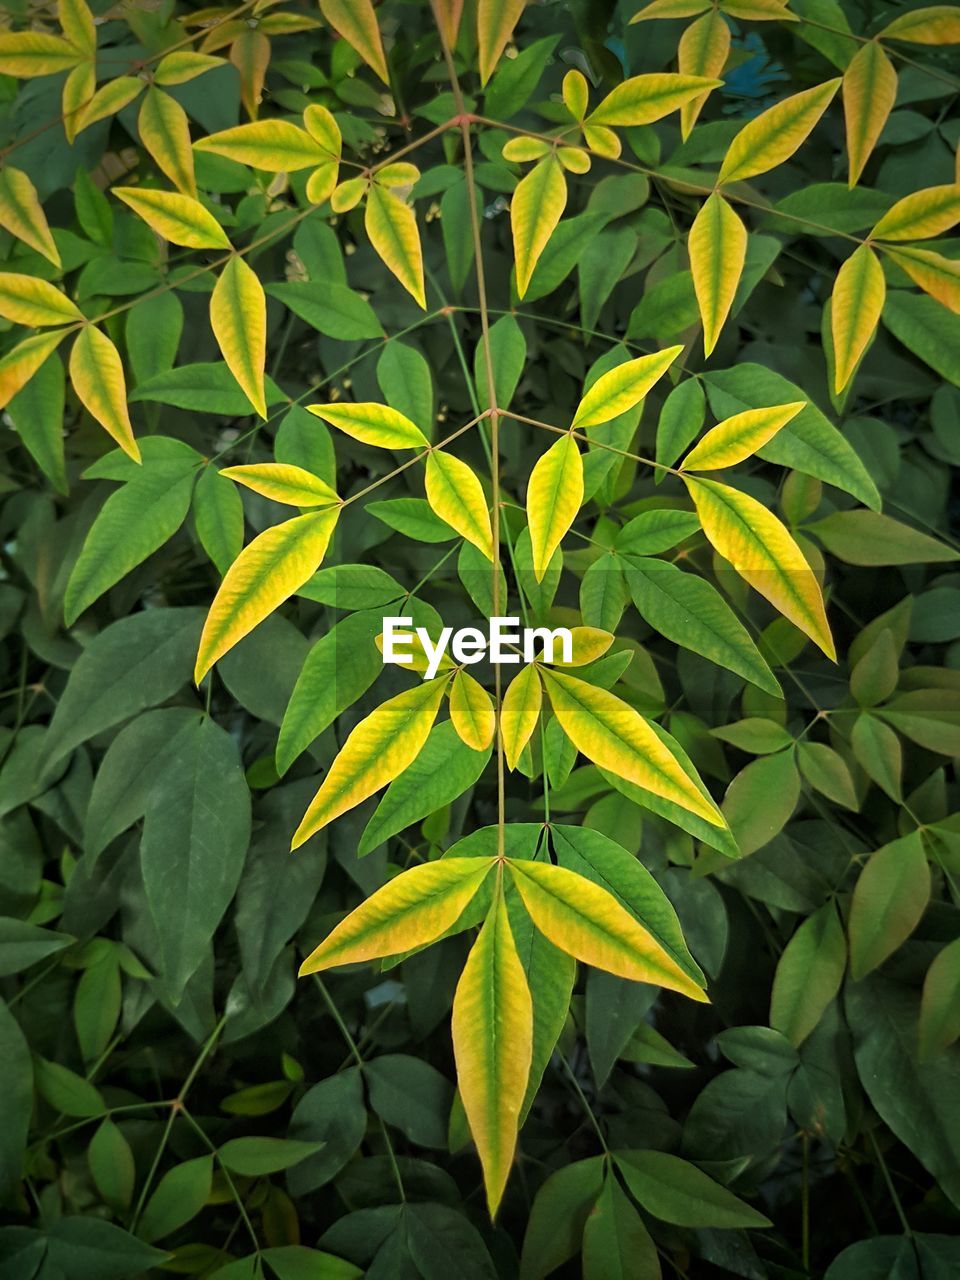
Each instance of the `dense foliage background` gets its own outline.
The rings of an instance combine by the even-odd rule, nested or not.
[[[370,245],[362,211],[309,203],[305,172],[267,172],[198,148],[195,190],[267,290],[266,417],[259,416],[221,358],[207,314],[220,254],[165,244],[109,188],[174,188],[178,147],[146,130],[132,83],[92,122],[75,127],[94,86],[92,59],[34,75],[0,42],[0,256],[5,271],[56,282],[120,352],[141,466],[111,447],[125,432],[115,404],[53,354],[7,404],[0,433],[0,994],[0,1271],[11,1280],[91,1280],[168,1273],[290,1279],[573,1275],[592,1277],[946,1277],[960,1273],[960,818],[952,761],[960,749],[960,580],[950,527],[951,471],[960,461],[960,320],[954,312],[959,241],[941,238],[931,291],[887,257],[883,321],[853,380],[836,393],[828,305],[839,266],[900,196],[956,183],[956,8],[926,41],[884,44],[899,81],[888,119],[865,91],[882,132],[851,189],[840,96],[791,158],[730,196],[750,230],[742,281],[716,347],[706,359],[687,245],[690,226],[743,122],[784,98],[842,75],[863,43],[911,5],[720,0],[733,41],[721,80],[683,140],[679,113],[620,132],[624,153],[567,175],[568,205],[518,302],[509,201],[525,166],[501,154],[511,136],[570,126],[560,95],[565,72],[581,70],[595,104],[627,77],[675,69],[678,39],[701,7],[667,0],[668,19],[630,25],[631,3],[481,4],[480,30],[520,17],[504,57],[480,90],[476,6],[468,1],[448,65],[429,5],[389,0],[375,11],[387,62],[380,65],[363,4],[115,7],[93,1],[100,86],[152,67],[175,44],[224,59],[162,90],[183,108],[193,142],[254,117],[299,119],[311,103],[331,110],[344,137],[344,178],[400,153],[420,170],[410,192],[424,252],[425,310]],[[388,403],[438,441],[489,408],[480,311],[488,314],[498,407],[565,429],[591,379],[630,358],[680,343],[678,365],[586,455],[587,501],[542,584],[531,573],[523,507],[530,468],[554,436],[508,416],[499,420],[499,484],[511,603],[542,619],[607,627],[619,639],[592,674],[666,729],[722,804],[732,835],[669,820],[649,796],[578,758],[553,720],[505,780],[509,851],[530,857],[545,821],[608,836],[647,867],[672,903],[709,988],[709,1005],[583,966],[494,1224],[455,1086],[449,1014],[472,929],[404,959],[296,979],[297,966],[341,917],[390,878],[498,822],[496,769],[442,721],[410,774],[289,853],[291,837],[346,734],[410,677],[380,669],[372,622],[405,604],[453,626],[492,610],[489,563],[426,506],[420,466],[327,429],[304,404],[349,400]],[[744,409],[809,399],[801,420],[737,469],[736,484],[781,517],[823,579],[839,660],[835,665],[714,555],[692,517],[658,545],[639,516],[692,508],[672,465],[703,427]],[[243,543],[291,512],[217,474],[220,467],[276,460],[308,469],[348,500],[325,563],[319,574],[224,657],[198,689],[191,680],[204,614]],[[81,6],[6,4],[9,29],[90,38]],[[766,692],[731,670],[717,639],[733,609],[750,633],[739,664],[777,676]],[[489,487],[489,437],[484,423],[455,446]],[[0,337],[4,356],[26,336],[14,310]],[[55,248],[23,192],[35,187]],[[476,263],[470,202],[478,210],[483,261]]]

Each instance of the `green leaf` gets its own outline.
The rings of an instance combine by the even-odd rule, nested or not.
[[[329,337],[344,341],[355,341],[381,337],[383,332],[376,314],[368,301],[346,285],[330,282],[296,281],[265,286],[266,293],[282,302],[293,314],[305,321],[313,329]]]
[[[931,297],[895,289],[888,291],[882,319],[885,326],[900,343],[943,378],[960,387],[960,319]]]
[[[608,1174],[601,1193],[585,1224],[583,1243],[583,1280],[628,1280],[632,1276],[641,1274],[653,1277],[661,1273],[656,1246],[637,1211],[614,1177]]]
[[[108,1204],[122,1210],[129,1208],[133,1196],[136,1172],[133,1154],[127,1140],[114,1122],[108,1116],[97,1129],[88,1148],[87,1157],[91,1173],[97,1188]]]
[[[734,1195],[691,1163],[662,1151],[619,1151],[614,1157],[630,1191],[647,1211],[660,1220],[686,1227],[707,1228],[760,1228],[770,1226],[770,1220]]]
[[[0,917],[0,978],[20,972],[69,945],[73,940],[69,935],[55,932],[12,917]]]
[[[520,1270],[521,1280],[541,1280],[578,1252],[587,1219],[601,1191],[604,1175],[604,1157],[596,1156],[567,1165],[551,1174],[541,1186],[534,1201],[524,1239]]]
[[[849,564],[867,566],[951,562],[958,558],[958,552],[946,544],[888,516],[872,511],[853,510],[835,512],[806,526],[806,531],[815,535],[833,556]]]
[[[851,975],[857,982],[881,964],[912,934],[926,909],[930,896],[931,880],[921,833],[917,831],[882,847],[872,854],[860,873],[853,894],[848,925]]]
[[[516,319],[510,314],[498,319],[490,328],[489,339],[491,362],[493,369],[493,385],[496,395],[496,407],[503,409],[509,408],[526,362],[527,346],[523,333]],[[474,358],[474,379],[481,408],[485,410],[492,407],[489,402],[489,377],[487,367],[486,344],[480,341],[476,348]]]
[[[770,1025],[780,1031],[796,1046],[801,1045],[818,1024],[827,1006],[839,990],[846,965],[846,943],[836,907],[830,901],[803,922],[784,950],[777,965],[771,998]]]
[[[217,1149],[219,1162],[232,1172],[249,1177],[258,1177],[282,1171],[317,1153],[323,1146],[323,1142],[304,1142],[296,1140],[262,1136],[230,1139]]]
[[[21,1169],[28,1136],[33,1093],[33,1068],[28,1044],[18,1023],[4,1001],[0,998],[0,1060],[4,1065],[5,1088],[0,1106],[0,1198],[5,1202],[13,1197],[21,1179]]]
[[[205,1205],[211,1193],[213,1169],[213,1156],[207,1155],[179,1164],[165,1173],[145,1206],[138,1229],[144,1239],[151,1242],[164,1238],[193,1219]]]
[[[384,1054],[364,1065],[364,1074],[368,1084],[371,1108],[386,1122],[397,1127],[415,1144],[432,1148],[444,1148],[447,1144],[447,1125],[453,1098],[453,1089],[448,1080],[432,1066],[411,1056],[403,1054]]]

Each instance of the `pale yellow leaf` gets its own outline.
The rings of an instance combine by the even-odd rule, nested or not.
[[[473,677],[463,670],[459,670],[454,677],[449,700],[450,718],[458,735],[465,744],[475,750],[486,750],[492,743],[495,731],[495,711],[489,694]]]
[[[506,760],[509,770],[515,770],[520,757],[536,726],[542,705],[542,688],[537,668],[533,663],[522,668],[509,685],[503,700],[500,719],[501,732]]]
[[[83,110],[92,99],[96,89],[96,73],[94,63],[91,59],[73,68],[69,73],[64,83],[61,101],[64,134],[68,143],[72,144],[80,130]]]
[[[718,179],[720,183],[742,181],[766,172],[782,164],[799,149],[826,110],[841,84],[841,79],[837,78],[790,96],[749,121],[734,138],[724,158]]]
[[[397,410],[375,403],[359,403],[335,402],[333,403],[307,406],[308,410],[351,437],[363,443],[379,447],[395,449],[416,449],[429,448],[429,442],[421,430],[408,418]]]
[[[284,463],[261,463],[234,466],[221,469],[220,475],[230,478],[250,489],[274,501],[301,507],[310,507],[330,505],[340,501],[334,490],[324,481],[310,472],[298,466]]]
[[[374,7],[371,0],[320,0],[320,9],[325,20],[349,43],[385,84],[389,84],[389,74]]]
[[[585,666],[597,660],[610,648],[616,637],[609,632],[592,626],[578,626],[570,628],[572,656],[569,662],[562,659],[562,647],[558,644],[554,646],[555,656],[550,665],[562,668]]]
[[[682,108],[684,104],[700,98],[723,83],[712,77],[671,73],[652,73],[629,78],[610,92],[586,120],[590,126],[631,127],[653,123]]]
[[[570,434],[562,436],[539,458],[532,471],[528,483],[526,507],[534,573],[537,581],[542,581],[555,551],[575,520],[583,501],[584,491],[583,462],[577,443]]]
[[[960,9],[954,5],[940,5],[917,9],[900,15],[879,33],[880,38],[893,39],[925,45],[938,46],[960,43]]]
[[[211,69],[225,65],[223,58],[200,53],[187,49],[173,50],[160,59],[154,73],[154,83],[163,86],[172,86],[187,82]]]
[[[56,326],[84,320],[83,315],[73,302],[60,290],[48,282],[32,276],[14,273],[0,273],[0,316],[16,323],[34,327]]]
[[[77,134],[102,119],[115,115],[139,96],[147,87],[145,81],[137,76],[121,76],[109,81],[100,87],[86,105],[77,114],[74,125]]]
[[[25,79],[56,74],[68,70],[84,60],[85,54],[67,41],[57,36],[31,31],[12,33],[8,31],[0,31],[0,74]]]
[[[264,291],[256,274],[241,257],[235,255],[229,261],[218,279],[210,300],[210,321],[219,347],[230,370],[260,417],[267,418],[264,383],[264,372],[266,352],[266,300]]]
[[[15,346],[0,359],[0,409],[5,408],[9,402],[26,384],[47,358],[56,348],[68,330],[58,330],[31,336]]]
[[[137,187],[113,187],[112,193],[135,212],[160,236],[171,243],[190,248],[230,248],[230,243],[220,225],[199,201],[183,194]]]
[[[424,278],[421,245],[414,210],[391,191],[374,182],[368,190],[364,223],[366,233],[375,251],[388,268],[422,308],[426,308]]]
[[[434,449],[427,458],[425,480],[426,497],[434,513],[480,550],[487,559],[493,561],[493,535],[488,503],[479,479],[469,465],[453,455]]]
[[[180,191],[196,199],[197,192],[188,118],[182,106],[169,94],[151,86],[144,95],[138,118],[138,125],[141,141],[161,170]]]
[[[889,241],[901,241],[929,239],[953,228],[960,220],[960,183],[953,183],[928,188],[911,194],[898,201],[879,221],[870,234],[872,238]]]
[[[567,201],[567,187],[562,168],[554,156],[546,156],[518,184],[511,197],[510,212],[516,271],[517,296],[523,299],[536,265],[561,217]]]
[[[714,470],[733,466],[751,456],[764,446],[788,423],[806,407],[807,401],[802,401],[744,411],[723,421],[709,431],[694,447],[681,464],[681,470]]]
[[[960,313],[960,262],[931,251],[907,247],[885,249],[889,258],[893,261],[924,291],[955,313]]]
[[[478,0],[477,13],[478,54],[481,86],[485,87],[510,39],[525,5],[525,0]]]
[[[867,245],[861,245],[842,265],[837,275],[830,305],[830,311],[835,367],[835,390],[838,395],[851,379],[877,327],[886,297],[886,285],[882,267],[874,251]]]
[[[290,122],[279,120],[265,120],[237,126],[200,139],[193,144],[195,151],[209,152],[267,172],[291,172],[321,164],[329,159],[326,152],[307,131]]]
[[[579,403],[573,422],[573,429],[585,430],[609,421],[639,404],[684,349],[677,345],[618,365],[597,379]]]
[[[683,31],[678,47],[678,67],[681,74],[688,76],[700,76],[712,80],[718,79],[726,64],[731,44],[731,28],[715,8],[702,16]],[[709,95],[709,90],[681,105],[681,135],[684,140],[688,138]]]
[[[29,177],[20,170],[8,165],[0,170],[0,226],[51,262],[59,269],[61,265],[61,260],[33,184]]]
[[[715,191],[702,206],[690,230],[688,245],[693,282],[703,326],[704,352],[708,357],[714,348],[734,300],[746,259],[747,243],[746,227],[727,201]]]
[[[80,332],[71,351],[69,363],[70,379],[78,398],[91,415],[130,457],[140,462],[140,450],[134,438],[127,407],[126,387],[121,358],[113,342],[103,333],[88,323]]]
[[[849,166],[849,187],[855,187],[884,127],[895,102],[898,82],[896,72],[890,60],[880,44],[874,40],[864,44],[853,57],[844,74],[842,92]]]
[[[59,22],[64,36],[75,47],[89,56],[96,52],[96,31],[93,16],[85,0],[58,0],[57,9]]]

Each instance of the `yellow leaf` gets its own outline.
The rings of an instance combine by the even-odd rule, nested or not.
[[[520,164],[535,161],[550,153],[552,145],[542,139],[520,136],[509,139],[504,145],[501,153],[508,162]]]
[[[267,172],[291,172],[310,167],[314,167],[328,159],[327,154],[305,130],[287,121],[265,120],[234,127],[198,140],[193,145],[195,151],[209,152]]]
[[[919,240],[932,238],[950,229],[960,221],[960,182],[931,187],[911,194],[901,199],[883,216],[870,233],[871,238],[892,241]]]
[[[474,678],[461,669],[455,676],[451,689],[449,707],[451,720],[458,735],[465,744],[475,750],[486,750],[492,743],[496,725],[495,711],[490,696]]]
[[[586,114],[588,106],[589,88],[586,78],[579,70],[572,69],[565,74],[562,86],[562,96],[564,104],[571,115],[578,122],[582,121]]]
[[[886,293],[884,273],[877,256],[869,246],[861,245],[842,265],[837,275],[830,305],[835,367],[835,390],[838,395],[851,379],[875,331],[883,309]]]
[[[807,138],[831,102],[842,82],[837,78],[789,97],[749,121],[735,136],[723,160],[718,181],[724,183],[745,180],[773,169],[791,157]]]
[[[590,171],[591,161],[589,154],[580,147],[563,146],[557,149],[556,156],[562,167],[568,171],[581,175]]]
[[[787,9],[786,0],[720,0],[720,7],[724,12],[737,19],[759,21],[787,21],[794,22],[800,20]]]
[[[299,516],[268,528],[247,545],[227,571],[209,611],[201,637],[195,671],[195,680],[198,684],[217,661],[307,581],[320,566],[337,522],[339,507]]]
[[[899,16],[879,33],[880,37],[927,45],[937,46],[960,43],[960,10],[951,4],[917,9]]]
[[[705,12],[710,6],[702,0],[653,0],[630,18],[630,24],[655,19],[675,20],[681,18],[696,16]]]
[[[650,983],[680,992],[697,1001],[706,1002],[707,996],[652,935],[606,889],[566,868],[547,863],[516,859],[508,861],[510,872],[524,905],[536,928],[559,948],[584,963],[626,979]]]
[[[688,245],[694,287],[703,325],[704,353],[708,357],[713,350],[733,302],[744,266],[747,247],[747,231],[742,221],[723,197],[715,191],[702,206],[691,228]]]
[[[753,455],[770,440],[806,406],[806,400],[745,411],[726,419],[713,428],[694,446],[681,465],[681,470],[714,470],[732,466]]]
[[[714,81],[719,77],[727,61],[731,43],[730,27],[717,10],[712,10],[685,29],[678,46],[678,67],[681,74],[688,76],[700,76]],[[707,99],[709,90],[684,103],[681,107],[681,135],[684,140],[688,138]]]
[[[396,876],[372,894],[330,933],[324,941],[302,963],[298,974],[303,976],[339,965],[357,963],[410,951],[436,940],[455,924],[479,889],[494,862],[493,858],[452,857],[421,864]]]
[[[960,313],[960,262],[931,251],[906,247],[886,250],[888,256],[924,291],[955,313]]]
[[[230,243],[220,225],[199,201],[183,194],[137,187],[113,187],[112,193],[129,207],[163,238],[171,243],[190,248],[215,248],[230,249]]]
[[[583,430],[605,423],[634,407],[643,399],[683,350],[683,346],[677,345],[618,365],[600,377],[580,401],[573,422],[573,428]]]
[[[62,325],[85,318],[72,301],[52,284],[29,275],[10,273],[0,273],[0,316],[19,324],[38,327]]]
[[[339,172],[338,162],[332,161],[320,165],[311,174],[307,181],[305,192],[308,200],[313,204],[319,205],[328,201],[336,188]]]
[[[583,461],[576,442],[571,435],[563,435],[538,459],[529,478],[526,505],[534,574],[538,582],[543,580],[552,557],[579,512],[584,496]]]
[[[309,411],[360,442],[374,446],[395,449],[417,448],[429,448],[429,442],[421,430],[408,418],[397,410],[375,403],[356,403],[335,403],[307,406]]]
[[[138,117],[138,128],[142,143],[162,171],[180,191],[196,199],[197,192],[188,118],[183,108],[168,94],[152,86],[145,93]]]
[[[22,79],[51,75],[68,70],[84,60],[84,54],[66,40],[56,36],[31,31],[19,33],[0,32],[0,73]]]
[[[365,230],[373,248],[384,263],[422,308],[426,308],[424,280],[421,245],[414,210],[396,195],[374,182],[369,189],[365,210]]]
[[[517,293],[520,298],[524,296],[537,263],[561,217],[567,201],[567,188],[562,168],[554,156],[548,156],[541,160],[518,184],[511,197],[510,212],[516,270]]]
[[[271,45],[267,34],[260,28],[245,27],[232,42],[229,51],[229,60],[239,73],[241,101],[248,115],[255,120],[258,114],[265,78],[271,55]]]
[[[550,703],[562,729],[578,751],[600,767],[678,805],[717,826],[726,825],[719,810],[697,787],[647,722],[635,709],[612,693],[567,674],[544,668],[542,674]]]
[[[525,973],[518,954],[501,887],[469,955],[454,996],[452,1015],[452,1035],[461,1099],[482,1166],[487,1203],[491,1219],[497,1212],[513,1162],[521,1112],[531,1068],[533,1048],[533,1004]]]
[[[342,149],[342,135],[335,118],[327,108],[316,104],[307,105],[303,114],[304,124],[311,137],[333,158],[339,160]]]
[[[517,22],[525,6],[525,0],[478,0],[477,17],[478,54],[481,86],[485,87],[512,35]]]
[[[96,73],[93,59],[82,63],[70,71],[64,83],[61,101],[64,134],[68,143],[72,144],[80,130],[83,110],[94,95],[96,88]]]
[[[264,291],[256,274],[241,257],[235,255],[228,262],[217,282],[210,300],[210,321],[219,347],[230,370],[261,418],[267,417],[264,383],[264,372],[266,353],[266,300]]]
[[[582,129],[584,141],[591,151],[603,157],[614,159],[619,157],[622,149],[620,140],[614,131],[603,126],[592,126],[585,124]]]
[[[34,335],[21,342],[0,359],[0,409],[4,409],[11,399],[21,390],[65,336],[66,330]]]
[[[718,79],[672,73],[655,73],[632,77],[613,89],[587,119],[591,126],[628,127],[649,124],[661,119],[679,109],[685,104],[708,93],[722,83]]]
[[[132,102],[146,87],[145,82],[137,76],[120,76],[101,86],[82,110],[78,112],[75,122],[75,129],[78,133],[102,119],[114,115]]]
[[[87,324],[80,332],[71,351],[69,363],[70,379],[77,396],[90,414],[134,461],[141,462],[140,450],[134,438],[127,407],[126,387],[121,358],[112,341],[93,325]]]
[[[54,264],[58,269],[62,266],[60,257],[32,182],[26,174],[10,165],[0,169],[0,226]]]
[[[292,848],[296,849],[319,830],[372,795],[399,775],[415,760],[426,742],[439,710],[450,676],[446,674],[425,682],[386,701],[356,726],[330,767],[293,838]]]
[[[439,28],[446,44],[451,50],[456,45],[462,16],[463,0],[434,0],[434,10]]]
[[[572,644],[572,656],[569,662],[563,661],[560,655],[550,664],[562,668],[585,666],[595,661],[606,653],[615,639],[615,635],[599,628],[587,626],[578,626],[570,629]],[[560,646],[555,646],[555,653],[561,654]]]
[[[708,540],[739,574],[790,621],[813,640],[831,659],[835,659],[835,650],[825,613],[820,586],[796,542],[778,519],[755,499],[737,490],[710,480],[684,477]]]
[[[84,0],[58,0],[58,18],[65,38],[74,46],[85,54],[92,55],[96,52],[96,31],[92,13]]]
[[[542,702],[542,688],[537,668],[533,663],[522,668],[510,684],[503,699],[500,720],[501,733],[507,765],[511,771],[516,769],[518,761],[536,726],[540,714]]]
[[[337,185],[330,198],[332,210],[336,213],[347,212],[356,206],[367,192],[369,185],[367,179],[361,177],[347,180]]]
[[[324,18],[355,50],[360,56],[376,73],[385,84],[389,84],[389,75],[375,11],[371,0],[320,0],[320,9]]]
[[[426,496],[434,513],[480,550],[487,559],[493,561],[493,534],[487,500],[479,480],[469,465],[449,453],[434,449],[427,458],[425,481]]]
[[[221,475],[232,479],[271,500],[299,507],[311,507],[335,504],[341,501],[332,488],[321,479],[305,469],[291,464],[277,463],[262,463],[228,467],[221,470]]]
[[[842,92],[849,166],[849,187],[854,187],[859,179],[892,110],[896,96],[898,83],[896,71],[880,44],[874,40],[863,45],[850,62],[844,74]]]
[[[185,49],[180,49],[172,52],[161,58],[154,73],[154,83],[163,86],[172,86],[187,82],[213,68],[225,65],[222,58]]]

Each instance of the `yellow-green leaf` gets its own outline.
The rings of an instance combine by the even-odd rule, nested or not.
[[[183,108],[171,95],[151,86],[144,95],[138,118],[138,128],[142,143],[162,171],[181,192],[195,198],[197,192],[188,118]]]
[[[720,85],[722,81],[697,75],[682,75],[675,73],[652,73],[629,78],[610,92],[587,119],[590,126],[629,127],[650,124],[682,108],[684,104],[701,97]]]
[[[808,636],[833,660],[836,654],[825,613],[820,585],[796,542],[778,519],[755,499],[744,493],[711,480],[684,477],[708,540],[739,574],[790,621]]]
[[[502,702],[500,725],[506,762],[510,770],[515,770],[520,757],[536,726],[542,705],[542,688],[537,668],[533,663],[522,668],[509,685]]]
[[[842,92],[849,166],[849,187],[855,187],[892,110],[897,92],[897,74],[889,58],[879,43],[875,40],[866,43],[859,49],[844,73]]]
[[[271,500],[299,507],[311,507],[335,504],[339,502],[338,496],[328,484],[312,473],[296,465],[283,463],[262,463],[233,466],[222,469],[220,475],[230,478]]]
[[[96,72],[94,62],[90,59],[73,68],[69,73],[64,83],[61,100],[64,133],[67,141],[72,145],[81,127],[83,110],[94,95],[96,87]]]
[[[320,9],[324,18],[351,46],[376,73],[385,84],[389,84],[389,75],[375,11],[371,0],[320,0]]]
[[[630,24],[656,19],[672,20],[699,15],[705,12],[710,6],[702,0],[654,0],[631,17]]]
[[[78,112],[75,121],[76,132],[80,132],[102,119],[114,115],[132,102],[146,87],[145,81],[136,76],[120,76],[102,85],[82,110]]]
[[[960,313],[960,262],[931,251],[907,247],[886,249],[888,256],[924,291],[955,313]]]
[[[163,86],[171,86],[185,83],[214,68],[225,65],[222,58],[185,49],[179,49],[167,54],[158,62],[154,75],[154,83]]]
[[[194,142],[194,150],[212,153],[267,172],[291,172],[318,165],[329,158],[323,148],[303,129],[287,121],[265,120],[238,126],[211,135]]]
[[[723,421],[709,431],[688,454],[681,465],[681,470],[714,470],[733,466],[756,453],[802,410],[806,407],[806,400],[741,412]]]
[[[313,204],[322,204],[329,200],[336,187],[339,174],[339,164],[335,161],[329,161],[317,167],[309,177],[305,189],[307,199]]]
[[[113,342],[93,325],[87,324],[80,332],[71,351],[69,363],[70,379],[77,396],[91,415],[132,459],[140,462],[140,450],[134,438],[127,407],[126,386],[121,358]]]
[[[693,282],[703,327],[704,353],[708,357],[714,348],[735,296],[745,262],[747,246],[747,231],[742,221],[723,197],[715,191],[702,206],[690,230],[688,245]]]
[[[616,638],[613,634],[605,630],[590,626],[579,626],[570,628],[572,656],[569,662],[562,660],[562,646],[555,646],[555,659],[549,664],[563,668],[584,666],[592,663],[605,654]]]
[[[703,795],[648,723],[636,710],[613,693],[561,672],[545,668],[542,673],[550,703],[561,727],[578,751],[600,767],[680,806],[716,826],[725,826],[718,808]]]
[[[626,979],[658,985],[680,992],[697,1001],[707,1002],[704,992],[650,933],[606,889],[566,868],[542,862],[511,860],[508,865],[522,901],[536,928],[559,948],[584,963]]]
[[[426,305],[421,243],[414,210],[388,189],[373,182],[368,192],[364,222],[366,234],[379,257],[423,309]]]
[[[218,660],[307,581],[320,566],[337,522],[339,507],[296,517],[270,527],[248,544],[229,568],[213,601],[202,632],[195,670],[195,679],[198,684]]]
[[[59,269],[61,265],[61,260],[32,181],[25,173],[11,166],[5,166],[0,172],[0,226],[46,258]]]
[[[229,240],[217,221],[198,200],[184,194],[136,187],[114,187],[111,192],[130,208],[161,236],[171,243],[190,248],[230,248]]]
[[[429,442],[420,429],[408,418],[397,410],[375,403],[334,403],[307,406],[309,411],[360,442],[379,447],[394,449],[418,449],[429,448]]]
[[[538,261],[561,217],[567,201],[567,187],[562,167],[554,156],[546,156],[518,184],[511,197],[510,212],[516,270],[517,295],[523,299]]]
[[[236,254],[229,261],[220,276],[211,296],[210,307],[211,325],[219,347],[230,370],[260,417],[267,418],[264,382],[264,373],[266,353],[266,300],[264,291],[256,273]]]
[[[18,33],[0,32],[0,73],[22,79],[56,74],[70,69],[83,60],[85,55],[70,43],[60,37],[32,31]]]
[[[452,49],[456,45],[461,19],[464,0],[434,0],[434,10],[439,28],[448,47]]]
[[[0,273],[0,316],[15,323],[36,327],[63,325],[83,319],[83,315],[72,301],[60,290],[50,283],[32,276],[14,273]]]
[[[434,513],[480,550],[487,559],[493,561],[493,534],[487,500],[480,482],[470,466],[458,458],[440,450],[433,450],[427,458],[425,481],[426,496]]]
[[[486,750],[492,743],[496,725],[495,711],[489,694],[473,677],[460,669],[455,676],[452,684],[449,703],[450,718],[458,735],[465,744],[477,751]]]
[[[714,81],[719,77],[727,61],[731,44],[731,28],[715,8],[701,17],[683,32],[678,45],[678,68],[681,75],[702,77]],[[707,91],[681,105],[681,135],[684,140],[688,138],[709,95]]]
[[[332,157],[339,160],[342,149],[342,134],[334,116],[327,108],[317,104],[310,104],[303,113],[304,124],[313,139]]]
[[[512,35],[513,31],[525,5],[525,0],[478,0],[477,15],[478,54],[481,85],[486,85]]]
[[[27,383],[65,336],[66,330],[56,331],[34,335],[19,343],[0,359],[0,409],[5,408],[8,403]]]
[[[319,830],[372,795],[399,775],[415,760],[426,742],[439,710],[450,676],[445,674],[393,697],[376,709],[355,727],[329,769],[293,838],[292,848],[296,849]]]
[[[899,16],[879,33],[879,37],[926,45],[936,46],[960,43],[960,9],[953,5],[942,5],[917,9]]]
[[[960,183],[952,183],[928,188],[911,194],[898,201],[880,220],[871,232],[871,238],[892,241],[919,240],[932,238],[950,229],[960,221]]]
[[[92,13],[84,0],[58,0],[58,17],[63,34],[70,43],[85,54],[92,55],[96,50],[96,32]]]
[[[562,96],[564,104],[571,115],[578,122],[582,121],[586,114],[588,105],[589,89],[588,83],[582,72],[572,68],[565,74],[562,86]]]
[[[634,407],[643,399],[683,350],[682,346],[678,345],[620,364],[601,376],[584,396],[577,408],[573,423],[575,429],[584,430],[607,422]]]
[[[433,942],[454,925],[480,887],[494,862],[493,858],[452,857],[415,866],[390,880],[372,894],[330,933],[327,937],[302,963],[299,972],[302,976],[339,965],[355,963],[403,953]]]
[[[876,254],[868,245],[861,245],[842,265],[837,275],[831,300],[830,312],[835,368],[835,390],[838,395],[851,379],[875,331],[882,312],[886,294],[884,273]]]
[[[504,145],[501,154],[508,162],[520,164],[532,162],[540,159],[551,152],[551,144],[544,139],[522,136],[510,138]]]
[[[576,440],[569,434],[561,436],[538,460],[529,478],[526,505],[534,573],[537,581],[542,581],[555,551],[575,520],[583,501],[584,491],[583,461]]]
[[[725,155],[718,179],[720,183],[742,181],[773,169],[791,157],[807,138],[831,102],[842,82],[837,78],[788,97],[751,120],[738,132]]]
[[[464,967],[453,1001],[452,1034],[461,1099],[482,1166],[487,1204],[492,1218],[497,1212],[514,1158],[520,1115],[531,1067],[533,1048],[533,1004],[525,973],[516,948],[502,889],[495,900]]]

